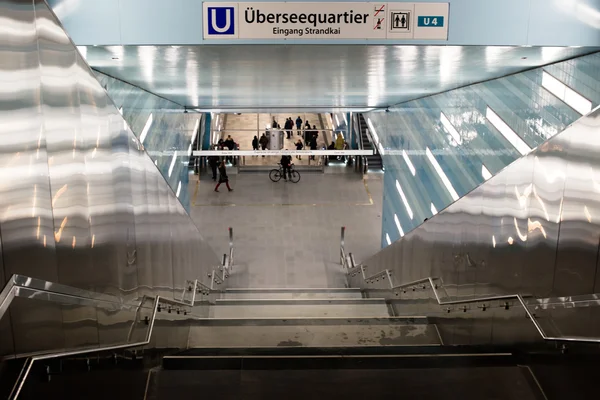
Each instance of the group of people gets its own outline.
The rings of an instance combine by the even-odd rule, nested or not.
[[[306,146],[312,150],[317,150],[318,131],[315,124],[311,127],[309,121],[303,121],[299,115],[294,124],[294,122],[291,117],[286,118],[284,125],[288,140],[292,138],[294,125],[295,124],[298,136],[302,135],[302,130],[304,130],[303,140],[299,137],[295,143],[296,150],[303,150]],[[217,156],[208,156],[208,163],[212,171],[212,180],[218,183],[213,191],[218,192],[221,184],[225,183],[229,191],[234,190],[230,187],[228,177],[226,171],[226,161],[233,161],[233,156],[228,156],[222,159]],[[216,150],[238,150],[239,146],[229,134],[225,140],[220,139],[215,147]],[[260,137],[254,136],[252,143],[253,150],[266,150],[269,144],[269,138],[265,132]],[[282,156],[281,163],[285,180],[290,170],[292,156]],[[335,142],[329,146],[338,149],[340,139],[341,141],[341,149],[344,149],[344,141],[340,134]],[[276,129],[280,129],[280,124],[273,118],[272,128]],[[297,159],[302,160],[301,155],[295,155]],[[313,161],[316,156],[309,156]],[[219,172],[218,181],[217,180],[217,171]]]
[[[266,150],[267,147],[269,143],[269,138],[265,135],[267,134],[263,133],[260,138],[260,139],[255,135],[252,141],[252,144],[253,150],[259,150],[259,144],[262,150]]]

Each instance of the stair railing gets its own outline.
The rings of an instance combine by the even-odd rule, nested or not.
[[[390,290],[397,296],[401,293],[412,292],[419,290],[431,290],[438,305],[447,307],[443,311],[450,313],[456,309],[465,312],[469,310],[468,304],[475,304],[478,309],[485,311],[491,307],[491,302],[499,302],[507,311],[512,305],[508,300],[516,300],[524,309],[527,317],[532,323],[541,337],[547,341],[585,342],[590,343],[600,343],[600,337],[574,336],[552,336],[547,334],[529,307],[533,304],[542,309],[546,309],[553,305],[560,304],[566,307],[586,307],[592,305],[600,306],[600,294],[592,294],[583,296],[560,298],[534,298],[530,295],[524,294],[516,294],[485,296],[481,297],[455,300],[445,300],[448,296],[445,292],[441,278],[429,277],[396,285],[393,281],[393,272],[387,269],[371,275],[366,275],[367,266],[361,264],[356,266],[352,260],[352,264],[347,270],[347,274],[352,277],[359,276],[368,285],[381,281],[387,281]],[[534,299],[527,302],[526,298]],[[436,280],[442,284],[435,284]],[[451,306],[460,306],[455,308]]]
[[[109,351],[140,347],[148,345],[151,341],[157,315],[163,310],[187,315],[192,313],[191,305],[181,301],[161,296],[143,296],[139,302],[133,301],[125,301],[115,296],[89,291],[26,276],[15,274],[9,280],[0,294],[0,320],[4,316],[13,300],[18,297],[70,304],[74,304],[101,307],[111,306],[120,309],[136,309],[135,317],[127,336],[127,340],[131,339],[135,325],[142,321],[148,326],[144,340],[112,345],[78,348],[72,350],[56,352],[51,351],[28,357],[12,390],[9,399],[17,399],[22,390],[33,365],[37,361],[62,357],[68,357],[76,355]],[[140,322],[140,311],[147,301],[152,301],[151,315]],[[196,287],[206,291],[205,286],[200,283],[196,282]]]

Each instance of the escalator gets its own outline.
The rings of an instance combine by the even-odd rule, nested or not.
[[[368,169],[374,171],[379,171],[383,169],[383,162],[376,145],[374,144],[371,136],[368,131],[368,126],[365,119],[363,114],[359,112],[358,117],[358,124],[360,131],[360,135],[362,147],[365,150],[373,150],[375,154],[366,156],[367,161],[368,165]]]

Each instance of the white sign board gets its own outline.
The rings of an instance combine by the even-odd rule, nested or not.
[[[338,156],[350,155],[355,156],[372,155],[374,154],[373,150],[289,150],[283,149],[281,150],[239,150],[235,151],[217,150],[204,150],[200,151],[198,150],[193,152],[193,156],[254,156],[263,155],[268,156],[291,155],[295,155]]]
[[[203,36],[205,40],[220,39],[272,39],[277,40],[300,39],[404,39],[427,40],[448,40],[449,3],[342,3],[320,2],[305,3],[299,2],[241,3],[203,2]]]

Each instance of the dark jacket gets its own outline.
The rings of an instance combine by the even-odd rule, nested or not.
[[[317,137],[315,136],[313,136],[310,142],[310,146],[311,150],[317,150]]]
[[[301,150],[305,147],[304,146],[301,142],[297,142],[296,145],[296,150]]]
[[[214,166],[215,168],[218,164],[219,158],[218,156],[209,156],[207,160],[208,160],[209,165],[212,167]]]
[[[233,150],[235,146],[235,143],[233,139],[228,139],[224,141],[224,145],[230,150]]]
[[[286,155],[283,155],[281,158],[280,163],[285,167],[289,167],[291,163],[291,157]]]
[[[228,182],[228,177],[226,173],[226,169],[224,165],[220,166],[219,167],[219,182]]]
[[[299,127],[301,126],[303,121],[302,120],[299,116],[296,120],[296,126]]]
[[[252,141],[252,144],[253,148],[258,148],[259,144],[259,142],[258,138],[255,137]]]
[[[266,146],[268,144],[269,140],[266,136],[262,135],[259,141],[259,142],[261,145]]]

